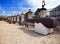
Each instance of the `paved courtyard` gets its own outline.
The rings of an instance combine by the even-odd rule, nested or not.
[[[10,24],[3,21],[0,21],[0,44],[60,44],[60,32],[56,32],[56,31],[53,33],[46,36],[44,36],[40,34],[34,32],[34,28],[29,28],[27,29],[23,27],[25,26],[20,26],[16,24]]]

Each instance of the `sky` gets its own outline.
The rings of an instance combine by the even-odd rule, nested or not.
[[[30,9],[34,12],[37,10],[35,9],[41,8],[42,4],[42,0],[0,0],[0,15],[13,15],[11,14],[21,13],[23,11],[25,13]],[[46,6],[45,4],[45,8],[50,9],[54,8],[59,5],[60,5],[60,0],[45,0]]]

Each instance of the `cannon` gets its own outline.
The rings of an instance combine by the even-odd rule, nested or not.
[[[45,17],[45,18],[33,19],[29,19],[25,20],[28,22],[26,23],[33,23],[34,25],[35,21],[37,23],[41,23],[48,28],[55,28],[57,25],[56,21],[57,23],[56,19],[52,19],[52,18]],[[28,25],[29,24],[27,24],[27,25]]]

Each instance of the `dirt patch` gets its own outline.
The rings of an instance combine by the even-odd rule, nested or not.
[[[0,21],[0,44],[60,44],[60,32],[54,31],[53,33],[46,36],[44,36],[40,34],[34,32],[34,28],[29,28],[27,29],[22,26],[19,26],[14,24],[10,24],[3,21]]]

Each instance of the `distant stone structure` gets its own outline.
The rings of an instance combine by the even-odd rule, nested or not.
[[[41,16],[39,17],[46,17],[46,8],[41,8],[40,11],[39,15]]]
[[[20,15],[17,15],[17,22],[18,24],[19,20]]]
[[[13,20],[12,16],[10,16],[11,18],[11,22]]]
[[[41,17],[46,17],[46,10],[48,9],[44,8],[45,5],[45,1],[43,0],[42,3],[42,8],[38,8],[35,14]]]
[[[25,15],[25,19],[31,19],[32,17],[32,13],[33,13],[30,8],[29,11],[26,13],[25,13],[24,17]]]
[[[39,12],[40,17],[46,17],[46,8],[44,8],[45,4],[45,1],[43,0],[42,3],[42,8],[40,10],[40,14]]]
[[[17,22],[20,26],[21,24],[21,16],[19,14],[14,17],[16,17],[15,21],[16,19],[16,24]]]
[[[53,17],[60,17],[60,5],[56,6],[58,7],[53,8],[50,12],[50,16]]]
[[[27,11],[28,19],[30,19],[32,18],[32,12],[30,8],[28,12]]]
[[[24,20],[24,13],[22,11],[21,16],[21,23],[23,26]]]
[[[16,23],[16,15],[14,15],[14,20]]]
[[[24,19],[24,23],[26,27],[28,27],[28,23],[27,19],[32,19],[32,13],[33,13],[30,8],[29,10],[26,14],[25,12]]]
[[[16,23],[17,21],[17,16],[15,16],[16,18]]]
[[[21,24],[21,16],[19,16],[19,22],[18,22],[20,26]]]

